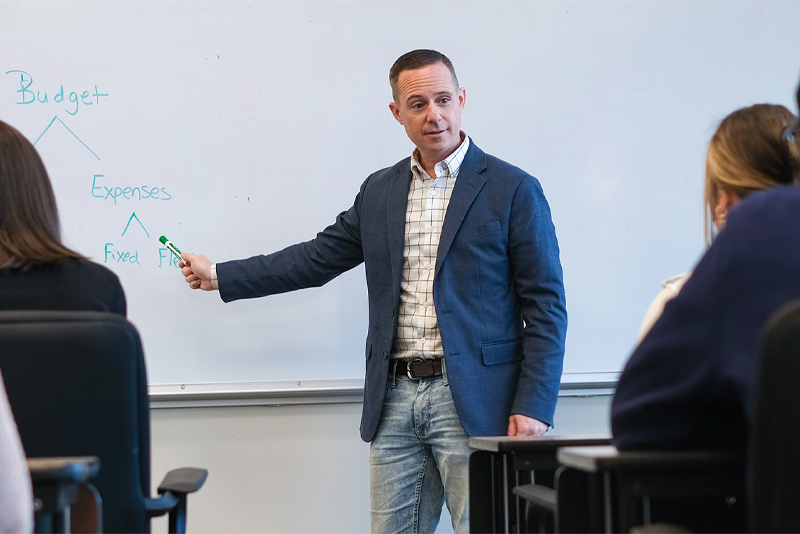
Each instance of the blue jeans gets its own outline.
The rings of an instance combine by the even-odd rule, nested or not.
[[[446,377],[414,381],[402,378],[389,379],[379,427],[370,447],[370,461],[371,527],[373,533],[397,534],[402,533],[416,534],[433,533],[438,525],[443,502],[447,504],[452,520],[455,533],[468,533],[468,464],[470,452],[469,439],[462,427],[452,399]]]

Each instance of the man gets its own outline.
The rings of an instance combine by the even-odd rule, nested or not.
[[[542,435],[551,424],[560,383],[566,325],[565,300],[556,238],[547,203],[537,180],[524,172],[481,151],[460,129],[466,94],[458,83],[453,66],[445,56],[432,50],[415,50],[400,57],[389,72],[393,98],[389,108],[416,147],[412,157],[372,174],[363,184],[353,206],[314,239],[266,256],[212,265],[206,257],[183,254],[182,270],[191,288],[218,289],[225,302],[321,285],[364,261],[369,292],[369,326],[366,345],[366,374],[361,437],[370,442],[372,526],[374,532],[433,532],[446,499],[456,532],[468,531],[468,435]]]

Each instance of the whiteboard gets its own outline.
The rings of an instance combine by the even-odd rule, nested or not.
[[[550,203],[561,249],[569,317],[564,380],[617,374],[632,349],[643,314],[665,278],[691,269],[702,252],[702,186],[705,148],[719,120],[735,108],[758,102],[782,103],[793,110],[792,97],[798,78],[800,2],[510,1],[77,1],[4,1],[0,2],[0,116],[37,144],[55,186],[66,243],[117,273],[127,293],[129,317],[142,333],[151,384],[272,382],[302,380],[351,380],[363,377],[367,306],[363,268],[353,269],[322,288],[224,305],[216,294],[190,291],[158,237],[164,234],[180,248],[221,261],[274,251],[312,237],[350,206],[364,177],[409,155],[413,146],[389,113],[388,69],[399,55],[414,48],[436,48],[451,57],[468,98],[462,126],[479,147],[539,177]]]

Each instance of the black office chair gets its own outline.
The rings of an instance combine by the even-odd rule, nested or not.
[[[749,452],[749,505],[750,527],[753,532],[800,532],[800,515],[797,511],[800,499],[800,301],[794,301],[779,309],[770,319],[765,327],[757,381],[753,414],[753,422]]]
[[[28,457],[97,456],[100,460],[100,470],[92,482],[102,498],[102,526],[106,532],[150,532],[150,518],[169,512],[169,532],[185,532],[186,494],[199,490],[207,475],[207,470],[187,468],[170,471],[159,487],[159,498],[150,498],[150,424],[145,362],[138,332],[123,316],[100,312],[32,311],[2,311],[0,315],[0,362],[11,407]]]

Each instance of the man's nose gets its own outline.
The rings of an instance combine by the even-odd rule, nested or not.
[[[427,120],[430,122],[437,122],[443,117],[440,110],[437,105],[432,105],[428,107]]]

